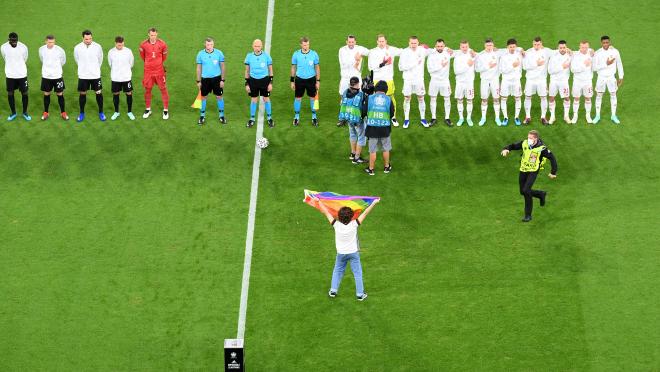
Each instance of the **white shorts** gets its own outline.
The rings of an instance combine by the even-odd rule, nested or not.
[[[606,77],[602,77],[598,76],[596,86],[596,92],[601,93],[605,93],[606,89],[611,93],[615,93],[618,89],[618,85],[616,80],[614,76]]]
[[[593,92],[592,81],[589,80],[585,81],[577,80],[573,80],[572,94],[571,94],[574,98],[578,98],[582,96],[586,98],[590,98],[593,96]]]
[[[561,98],[568,98],[570,95],[569,83],[568,79],[562,80],[555,80],[551,79],[549,89],[549,97],[555,97],[558,93]]]
[[[447,97],[451,96],[451,86],[449,80],[435,80],[431,79],[429,86],[429,90],[428,94],[432,97],[436,97],[439,94],[444,97]]]
[[[402,91],[402,94],[407,97],[413,94],[417,96],[423,96],[426,94],[424,82],[423,80],[419,81],[407,80],[404,79],[404,83]]]
[[[474,97],[474,84],[473,82],[471,83],[456,83],[455,99],[461,99],[465,98],[471,101]]]
[[[519,97],[522,95],[522,88],[521,83],[519,79],[514,80],[502,80],[500,91],[500,97],[506,97],[510,96]]]
[[[545,78],[541,79],[527,80],[525,86],[525,96],[531,96],[535,94],[539,96],[547,96],[547,83]]]
[[[500,84],[499,79],[494,79],[490,80],[481,80],[480,89],[481,99],[484,100],[488,99],[490,95],[495,99],[499,99],[500,91]]]
[[[350,84],[350,78],[343,78],[343,76],[340,80],[339,87],[339,94],[342,95],[343,95],[345,91],[349,88]],[[360,87],[362,82],[360,77],[358,77],[360,80]]]

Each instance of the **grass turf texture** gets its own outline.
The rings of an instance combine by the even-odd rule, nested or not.
[[[653,290],[660,284],[657,215],[660,206],[654,157],[660,141],[651,121],[659,103],[654,49],[638,54],[640,36],[653,34],[660,10],[656,3],[538,3],[532,16],[524,2],[512,2],[487,10],[481,3],[390,5],[390,14],[401,15],[374,22],[346,21],[345,8],[373,19],[371,5],[343,2],[277,1],[272,54],[275,61],[274,130],[264,131],[272,144],[263,154],[246,338],[247,367],[253,370],[441,370],[445,369],[586,370],[654,369],[660,364],[657,309],[660,303]],[[2,304],[0,308],[0,370],[141,369],[217,369],[222,363],[221,340],[235,335],[254,135],[243,127],[249,110],[242,83],[243,59],[252,39],[264,35],[266,3],[221,2],[216,10],[177,2],[105,5],[101,13],[93,2],[46,6],[46,2],[31,1],[0,18],[4,34],[16,30],[30,49],[31,112],[36,119],[41,110],[37,49],[46,33],[54,33],[70,59],[65,69],[68,113],[77,114],[75,67],[71,52],[83,28],[91,27],[106,53],[115,34],[123,34],[134,53],[148,26],[156,25],[171,48],[168,73],[172,118],[98,123],[94,99],[88,100],[88,120],[82,125],[58,121],[2,124],[0,128],[0,259]],[[347,161],[347,130],[335,128],[338,74],[336,51],[347,33],[356,33],[359,43],[372,48],[376,33],[386,33],[392,45],[404,46],[410,33],[429,45],[441,36],[454,48],[465,37],[479,50],[484,37],[492,36],[500,47],[512,35],[526,48],[539,33],[551,48],[557,39],[566,38],[573,49],[583,37],[597,45],[599,35],[609,33],[623,57],[627,80],[619,94],[620,128],[608,123],[609,99],[603,102],[604,121],[596,127],[558,125],[541,129],[541,135],[559,159],[559,177],[555,182],[540,176],[537,186],[549,190],[547,208],[536,208],[532,224],[521,225],[522,198],[517,195],[516,155],[504,160],[497,155],[502,145],[524,138],[527,128],[496,128],[491,119],[485,128],[394,129],[393,174],[368,177]],[[367,302],[354,301],[352,276],[348,272],[337,299],[326,298],[334,254],[332,233],[319,213],[300,202],[303,188],[382,196],[383,201],[368,218],[361,233]],[[187,108],[195,97],[194,57],[206,35],[214,36],[227,58],[226,108],[230,126],[195,127],[197,112]],[[291,52],[305,33],[322,58],[321,127],[313,130],[304,101],[301,128],[290,128],[292,94],[287,79]],[[111,108],[108,72],[104,66],[106,107]],[[143,110],[142,89],[137,87],[134,113]],[[142,64],[136,63],[134,83],[139,86]],[[397,72],[397,99],[401,110],[401,79]],[[6,104],[0,102],[0,115],[7,116]],[[418,115],[414,101],[411,110],[413,123]],[[149,8],[157,9],[149,16],[139,16]]]

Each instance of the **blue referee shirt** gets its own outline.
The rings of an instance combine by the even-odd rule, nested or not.
[[[257,79],[261,79],[269,76],[269,71],[268,66],[272,66],[272,58],[266,53],[263,50],[258,56],[253,52],[247,54],[244,63],[249,66],[249,74],[251,78]]]
[[[316,76],[315,66],[319,64],[319,56],[315,51],[310,49],[307,53],[303,53],[301,48],[293,53],[292,60],[292,65],[297,65],[296,72],[296,77],[303,79],[308,79]]]
[[[224,55],[219,49],[215,49],[210,53],[203,49],[198,54],[196,58],[196,63],[202,65],[201,72],[201,78],[211,78],[215,77],[220,76],[222,72],[220,63],[225,61]]]

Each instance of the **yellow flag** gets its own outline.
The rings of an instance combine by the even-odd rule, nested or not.
[[[199,109],[201,108],[201,102],[202,100],[201,91],[198,91],[198,93],[197,97],[191,106],[192,108]]]

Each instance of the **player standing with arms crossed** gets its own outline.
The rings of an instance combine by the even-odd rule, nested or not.
[[[154,84],[158,85],[163,102],[163,113],[162,118],[166,121],[169,117],[169,96],[166,84],[166,71],[164,64],[168,56],[168,46],[164,41],[158,38],[158,33],[157,29],[152,27],[148,31],[148,39],[141,43],[139,49],[141,59],[144,61],[144,70],[143,85],[145,89],[145,102],[146,108],[142,118],[147,119],[151,114],[152,89]]]

